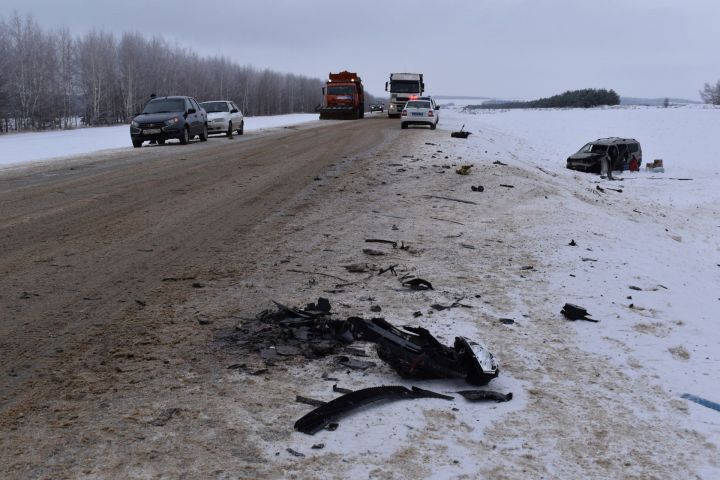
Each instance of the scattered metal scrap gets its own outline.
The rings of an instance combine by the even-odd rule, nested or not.
[[[451,132],[451,137],[454,138],[461,138],[466,139],[470,134],[471,136],[471,132],[465,131],[464,130],[464,126],[466,125],[463,125],[460,130],[460,131]]]
[[[348,319],[354,338],[374,342],[379,357],[388,364],[404,378],[429,379],[448,378],[463,378],[468,383],[475,385],[485,385],[499,374],[499,368],[492,354],[478,344],[474,350],[465,338],[456,336],[453,348],[442,344],[424,328],[406,326],[400,329],[381,318],[366,320],[359,317],[352,317]]]
[[[432,195],[424,195],[424,198],[433,198],[451,201],[475,205],[479,205],[476,202],[448,197]]]
[[[402,281],[402,285],[415,290],[433,290],[433,286],[429,281],[419,278],[414,278]]]
[[[403,386],[382,386],[362,389],[348,393],[318,407],[295,422],[294,429],[307,434],[313,434],[329,425],[346,414],[360,407],[377,401],[386,400],[390,401],[425,398],[438,398],[452,401],[452,397],[421,389],[413,386],[411,390]]]
[[[588,318],[590,315],[585,308],[572,304],[566,303],[561,311],[562,314],[569,320],[573,321],[580,320],[584,320],[597,323],[599,320]]]
[[[392,245],[393,248],[397,248],[397,241],[388,240],[380,239],[366,239],[365,242],[368,243],[383,243]]]

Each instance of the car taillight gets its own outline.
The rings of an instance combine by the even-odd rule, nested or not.
[[[428,116],[431,117],[435,116],[434,115],[433,111],[431,110],[428,111]]]
[[[417,95],[412,95],[408,98],[410,98],[410,100],[416,100],[418,98]]]
[[[407,116],[407,110],[402,110],[401,115],[402,116]]]

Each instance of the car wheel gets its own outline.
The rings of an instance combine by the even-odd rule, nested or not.
[[[165,140],[163,139],[159,139],[161,140],[157,140],[157,144],[159,145],[163,145],[165,144]]]
[[[401,123],[401,129],[407,129],[408,127],[409,126],[405,123]]]
[[[200,141],[203,142],[207,141],[208,137],[208,129],[206,124],[204,124],[200,134],[199,137],[200,137]]]
[[[240,127],[237,131],[238,135],[243,135],[244,133],[244,121],[241,121]]]
[[[430,126],[431,130],[435,130],[436,129],[436,125],[438,124],[435,123],[434,123],[430,124]]]
[[[228,124],[228,128],[226,132],[226,136],[228,137],[232,137],[233,133],[232,122],[231,120]]]
[[[189,140],[189,136],[188,127],[184,127],[181,135],[179,138],[180,144],[184,145],[188,144]]]
[[[134,148],[140,148],[142,145],[143,141],[141,140],[137,140],[133,139],[132,142]]]

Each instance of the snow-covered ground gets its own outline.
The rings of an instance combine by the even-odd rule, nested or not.
[[[131,149],[128,124],[122,126],[87,128],[64,131],[54,131],[0,135],[0,168],[22,164],[45,161],[52,159],[84,154],[104,150],[122,148]],[[245,131],[249,132],[310,122],[318,119],[318,114],[289,114],[283,115],[245,118]]]

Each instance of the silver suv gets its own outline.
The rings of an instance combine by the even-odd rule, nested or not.
[[[566,168],[582,171],[599,173],[601,168],[600,161],[608,152],[612,158],[614,155],[612,169],[622,171],[630,168],[631,163],[635,163],[638,169],[642,163],[642,150],[640,144],[637,140],[615,137],[598,139],[583,146],[579,151],[567,158]]]

